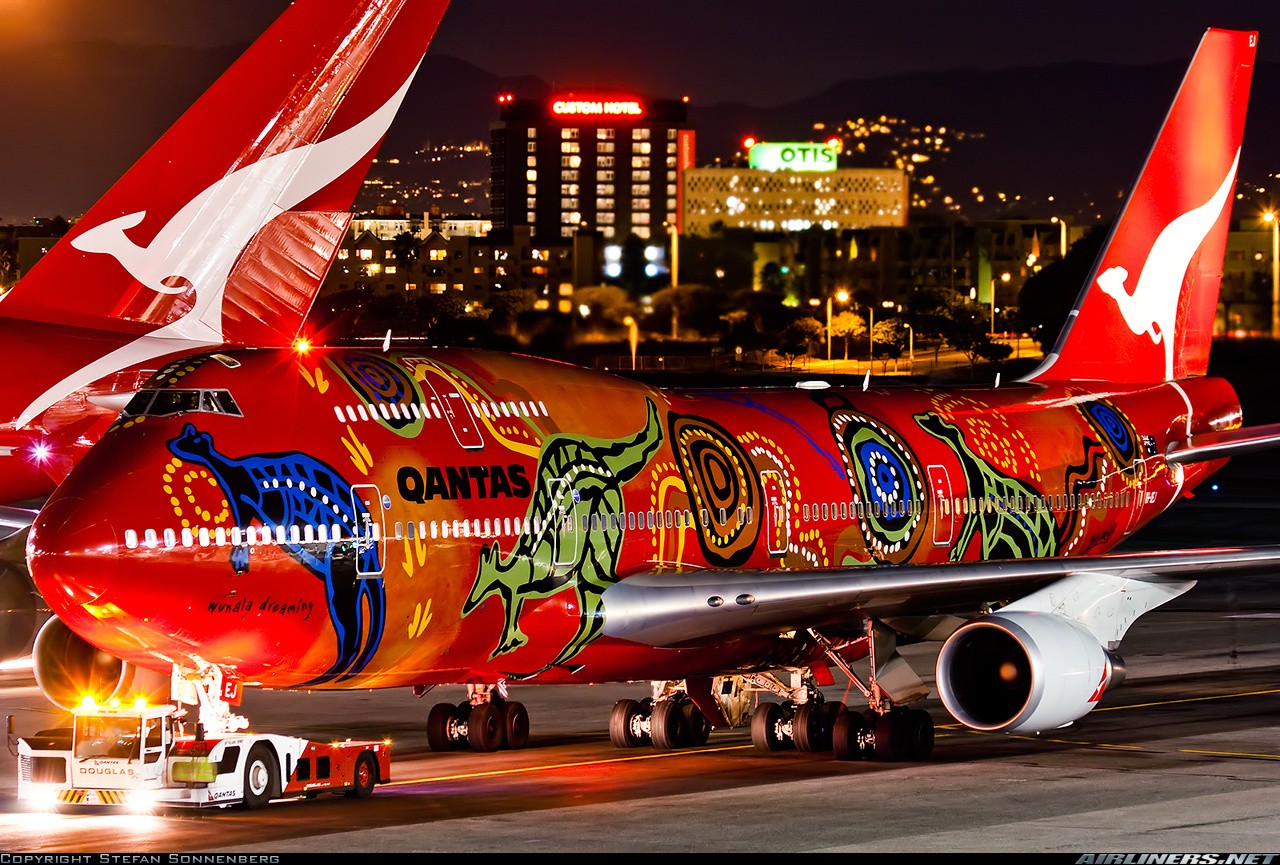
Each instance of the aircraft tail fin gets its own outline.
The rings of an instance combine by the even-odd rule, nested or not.
[[[1027,380],[1049,381],[1094,380],[1121,383],[1152,383],[1205,374],[1211,345],[1237,169],[1257,41],[1257,32],[1210,29],[1204,35],[1144,166],[1123,207],[1053,350]]]
[[[197,344],[288,344],[299,332],[348,223],[346,215],[448,4],[447,0],[296,0],[0,302],[0,316],[184,340]]]

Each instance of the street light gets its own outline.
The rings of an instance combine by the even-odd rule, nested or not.
[[[1271,226],[1272,234],[1271,266],[1272,276],[1272,311],[1271,338],[1275,340],[1280,339],[1280,222],[1275,211],[1269,210],[1262,214],[1263,221]]]
[[[679,246],[678,238],[679,236],[678,225],[672,221],[664,223],[668,230],[670,236],[671,256],[671,287],[674,288],[678,286]]]
[[[632,370],[636,371],[636,361],[638,342],[638,329],[636,321],[633,317],[628,315],[624,318],[623,322],[629,329],[629,340]]]
[[[991,314],[990,321],[990,338],[994,339],[994,333],[996,309],[995,299],[996,297],[996,281],[993,277],[991,286],[990,301]],[[1003,272],[998,279],[1002,282],[1007,283],[1011,280],[1011,274],[1008,272]]]
[[[831,362],[832,322],[832,296],[828,295],[826,302],[826,324],[827,360]],[[836,292],[835,298],[844,303],[848,301],[849,295],[846,290],[842,289]]]
[[[1060,230],[1060,257],[1065,258],[1067,251],[1067,226],[1065,220],[1056,216],[1052,216],[1050,222],[1058,225]]]

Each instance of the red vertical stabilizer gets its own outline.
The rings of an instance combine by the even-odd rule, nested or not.
[[[1257,41],[1256,32],[1209,29],[1204,36],[1151,151],[1053,351],[1027,379],[1041,381],[1092,380],[1126,384],[1168,381],[1205,373],[1210,349],[1232,201]]]
[[[298,0],[249,48],[0,303],[3,317],[165,338],[200,345],[261,342],[266,335],[286,345],[299,330],[320,285],[316,279],[299,286],[236,280],[230,292],[256,291],[259,296],[227,295],[228,280],[244,252],[282,213],[347,211],[447,6],[447,0]],[[271,252],[288,257],[297,248],[309,256],[298,268],[314,270],[314,255],[291,241],[297,234],[272,228],[254,246],[259,253],[277,237],[291,240]],[[224,318],[223,297],[230,297],[238,311],[260,308],[258,319],[240,314]],[[272,302],[278,292],[287,302]]]

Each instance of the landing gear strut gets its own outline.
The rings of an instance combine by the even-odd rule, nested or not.
[[[449,751],[467,748],[477,752],[488,752],[503,749],[520,749],[526,747],[529,736],[529,719],[526,707],[520,702],[506,699],[506,687],[502,683],[498,685],[468,684],[468,699],[457,704],[439,703],[433,706],[428,715],[427,724],[428,743],[433,751]]]
[[[845,712],[833,721],[831,743],[836,757],[842,760],[871,759],[886,761],[910,761],[926,759],[932,754],[934,739],[934,724],[928,712],[920,708],[910,709],[894,703],[877,682],[876,623],[870,623],[868,632],[870,671],[869,684],[864,684],[827,641],[815,632],[810,631],[811,636],[823,647],[832,663],[841,669],[868,700],[869,708],[863,713]]]

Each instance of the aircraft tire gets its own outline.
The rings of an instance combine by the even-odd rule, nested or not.
[[[513,750],[523,749],[528,743],[530,728],[527,708],[522,703],[515,701],[511,701],[502,703],[501,710],[503,725],[503,736],[502,747]]]
[[[792,719],[792,737],[796,750],[806,754],[822,750],[823,728],[824,719],[821,715],[821,707],[813,703],[805,703],[796,707]]]
[[[499,749],[502,743],[504,727],[501,709],[492,702],[473,707],[468,717],[468,743],[474,752],[491,752]]]
[[[460,746],[460,742],[450,734],[451,723],[457,716],[457,709],[453,704],[445,703],[440,703],[433,706],[428,715],[427,724],[427,736],[429,747],[434,751],[448,751],[457,750]]]
[[[910,737],[910,728],[907,720],[908,712],[896,710],[878,716],[874,721],[873,746],[872,756],[879,761],[899,761],[909,759]]]
[[[779,730],[785,718],[785,711],[780,704],[772,702],[761,702],[751,716],[751,739],[757,749],[772,752],[784,750],[791,746],[792,741]]]
[[[858,713],[845,711],[838,715],[832,725],[832,743],[834,753],[837,759],[849,761],[863,759],[866,755],[860,740],[860,735],[863,730],[863,717]]]
[[[915,709],[907,712],[903,718],[905,753],[905,759],[912,760],[924,760],[929,758],[932,754],[934,743],[934,727],[932,719],[927,711],[920,709]]]
[[[651,718],[651,738],[655,747],[666,750],[673,750],[684,746],[689,740],[689,732],[681,701],[677,699],[669,699],[658,702],[655,706]]]
[[[631,699],[624,699],[616,702],[611,713],[609,725],[611,743],[617,748],[634,748],[652,743],[650,737],[641,731],[637,722],[643,720],[645,714],[640,703]]]
[[[691,699],[687,699],[682,702],[682,707],[687,735],[687,744],[694,746],[701,746],[707,743],[711,729],[711,722]]]

